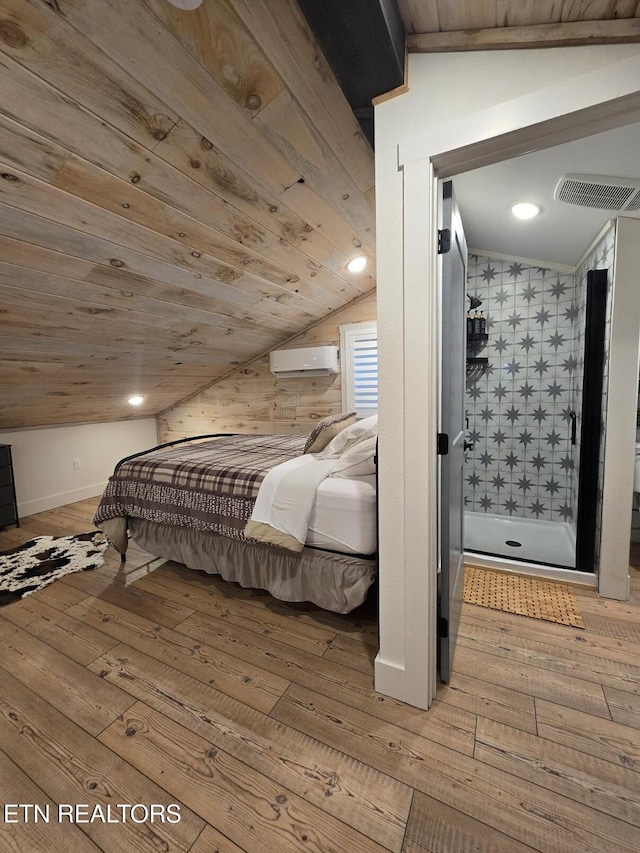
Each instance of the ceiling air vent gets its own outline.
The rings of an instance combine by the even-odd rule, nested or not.
[[[640,211],[640,189],[630,200],[626,205],[624,209],[630,212]]]
[[[635,211],[640,210],[640,180],[606,176],[570,174],[562,177],[559,181],[554,192],[554,199],[570,204],[614,211]]]

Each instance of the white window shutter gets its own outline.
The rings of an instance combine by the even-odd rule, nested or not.
[[[377,344],[377,325],[373,323],[360,323],[341,327],[342,391],[343,411],[356,411],[359,418],[366,417],[376,413],[378,408],[378,367]]]

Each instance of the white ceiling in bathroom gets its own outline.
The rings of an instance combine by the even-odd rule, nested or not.
[[[468,245],[477,249],[569,266],[574,266],[607,220],[616,216],[615,212],[581,207],[553,200],[554,189],[560,177],[567,173],[610,176],[640,179],[640,123],[627,126],[465,173],[454,178],[454,188],[463,219]],[[518,201],[530,201],[540,206],[541,214],[528,221],[517,220],[511,212],[511,205]],[[640,211],[623,215],[640,218]]]

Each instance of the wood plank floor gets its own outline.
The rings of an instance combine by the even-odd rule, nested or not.
[[[0,851],[192,851],[196,853],[376,852],[490,853],[516,851],[636,853],[640,848],[640,571],[633,567],[630,602],[601,601],[589,590],[577,592],[588,629],[584,631],[465,605],[452,682],[441,689],[431,710],[424,713],[373,691],[373,668],[377,639],[374,601],[347,617],[278,602],[268,596],[162,561],[132,545],[124,572],[112,550],[101,570],[69,576],[0,612],[0,795],[4,803],[180,804],[180,823],[0,824]],[[26,518],[22,528],[0,531],[0,550],[39,535],[62,535],[89,530],[97,498]],[[631,561],[640,567],[640,549],[635,549]]]

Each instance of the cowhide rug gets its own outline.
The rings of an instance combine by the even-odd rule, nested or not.
[[[104,554],[109,544],[98,530],[73,536],[61,537],[42,536],[32,539],[20,546],[0,553],[0,606],[7,605],[32,593],[68,574],[79,571],[86,571],[98,568],[104,563]]]

